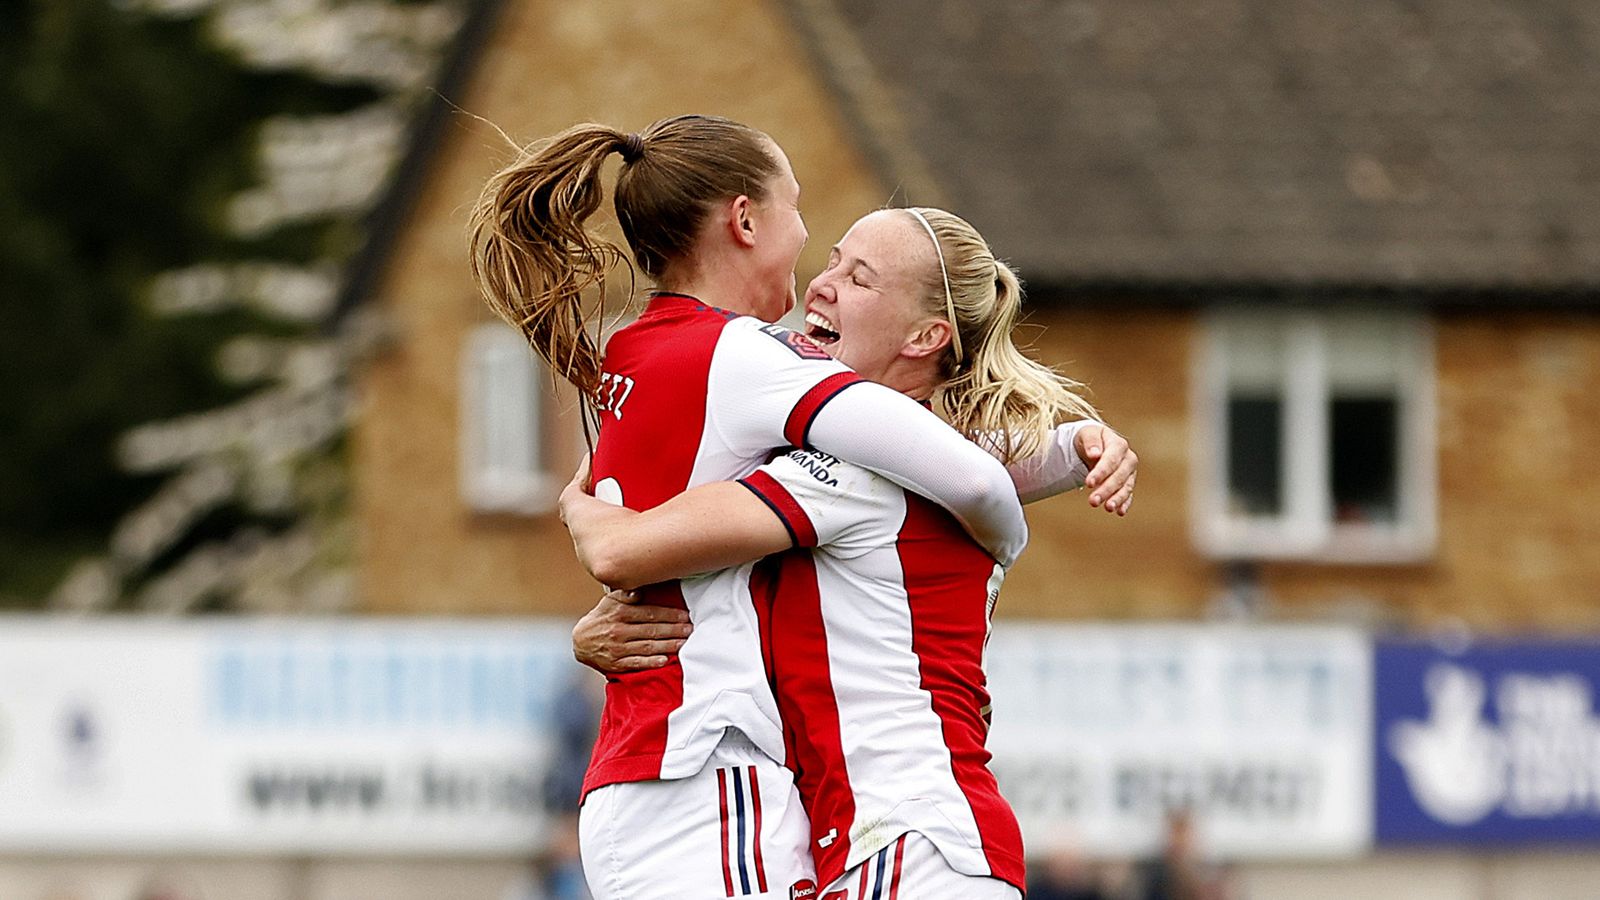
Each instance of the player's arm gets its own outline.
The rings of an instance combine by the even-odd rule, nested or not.
[[[729,326],[713,360],[707,407],[708,423],[739,455],[750,457],[784,445],[819,450],[872,471],[946,508],[996,559],[1009,566],[1027,543],[1027,527],[1015,488],[1003,465],[912,399],[889,388],[862,380],[808,340],[784,328],[740,319]]]
[[[1016,488],[1006,469],[1000,462],[912,399],[881,385],[861,381],[840,392],[813,415],[804,445],[864,467],[913,492],[938,503],[954,515],[967,531],[1004,566],[1013,563],[1027,543],[1027,529]]]
[[[1079,420],[1058,425],[1035,455],[1010,463],[1007,467],[1022,502],[1028,504],[1083,486],[1090,488],[1089,505],[1125,516],[1131,503],[1139,458],[1124,437],[1103,423],[1091,420]],[[980,446],[999,456],[1001,442],[980,440]]]
[[[637,512],[596,499],[583,489],[588,470],[586,464],[560,496],[560,511],[572,537],[578,559],[596,580],[612,587],[625,589],[730,567],[792,547],[795,542],[782,518],[767,503],[740,482],[719,482],[693,488],[649,510]]]

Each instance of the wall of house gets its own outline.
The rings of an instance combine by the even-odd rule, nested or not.
[[[1435,322],[1438,402],[1438,549],[1428,561],[1407,566],[1264,562],[1257,569],[1269,616],[1290,618],[1351,617],[1381,625],[1433,628],[1461,624],[1492,630],[1596,629],[1600,617],[1600,455],[1600,334],[1600,320],[1591,315],[1508,313],[1442,313]],[[1134,511],[1122,521],[1088,508],[1085,494],[1074,494],[1031,507],[1032,545],[1008,579],[1001,608],[1009,615],[1102,618],[1194,617],[1204,615],[1226,588],[1222,565],[1197,553],[1190,536],[1190,392],[1196,315],[1185,311],[1046,310],[1033,320],[1048,327],[1039,338],[1040,353],[1092,387],[1093,398],[1109,421],[1129,435],[1143,460]]]

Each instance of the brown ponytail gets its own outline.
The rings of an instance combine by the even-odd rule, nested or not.
[[[638,269],[658,283],[692,261],[693,246],[705,217],[717,203],[745,194],[757,202],[766,198],[767,181],[779,171],[769,139],[759,131],[725,119],[702,116],[681,116],[658,121],[641,134],[627,134],[606,126],[584,123],[520,151],[515,161],[487,181],[468,222],[472,274],[493,312],[521,332],[552,369],[590,398],[600,386],[601,355],[589,325],[603,314],[606,275],[614,265],[630,261],[617,245],[591,236],[584,226],[603,200],[601,166],[613,151],[625,156],[613,199],[618,219]],[[598,286],[595,308],[586,311],[582,295]]]
[[[981,235],[966,220],[940,209],[918,208],[936,235],[948,277],[949,295],[947,300],[945,279],[936,266],[925,280],[925,307],[940,317],[953,308],[963,356],[958,360],[952,347],[946,349],[943,362],[947,379],[939,398],[953,426],[971,439],[994,445],[1006,463],[1038,453],[1048,432],[1065,420],[1100,417],[1091,404],[1079,394],[1084,386],[1024,354],[1014,341],[1013,333],[1019,317],[1023,291],[1017,275],[1006,263],[995,258]]]

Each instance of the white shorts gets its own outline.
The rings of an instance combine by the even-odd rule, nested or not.
[[[1021,900],[1023,895],[1015,886],[996,878],[963,874],[952,869],[934,844],[920,833],[913,832],[899,836],[897,840],[841,876],[823,890],[818,900],[954,900]]]
[[[614,784],[589,792],[579,814],[580,848],[584,872],[594,900],[721,900],[750,897],[789,900],[798,884],[801,896],[815,896],[814,870],[809,851],[809,826],[790,772],[755,747],[742,733],[729,729],[701,771],[688,778]]]

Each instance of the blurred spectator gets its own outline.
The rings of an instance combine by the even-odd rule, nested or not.
[[[1165,841],[1161,855],[1140,866],[1139,892],[1135,895],[1142,900],[1223,900],[1227,897],[1226,882],[1220,869],[1203,861],[1197,846],[1193,817],[1189,809],[1175,808],[1167,812]]]
[[[551,839],[543,867],[543,889],[550,900],[590,900],[579,857],[578,811],[582,798],[582,784],[598,729],[602,681],[585,668],[576,677],[568,690],[562,693],[554,708],[555,731],[551,767],[544,783],[545,805],[551,819]]]
[[[1060,844],[1029,867],[1027,897],[1031,900],[1111,900],[1103,888],[1095,868],[1072,845]]]

